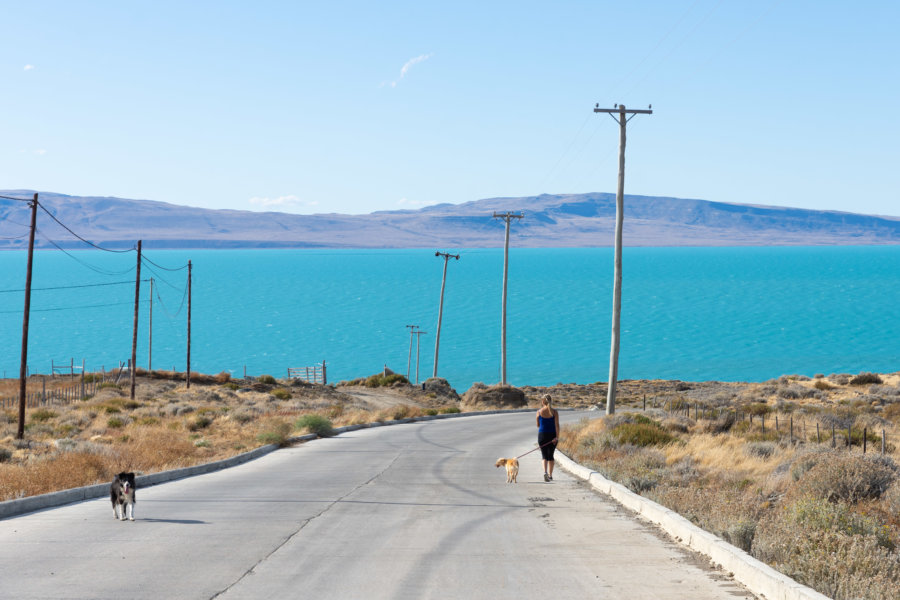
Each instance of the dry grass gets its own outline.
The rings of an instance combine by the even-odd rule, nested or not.
[[[104,384],[93,397],[65,405],[61,404],[27,409],[25,440],[16,440],[17,409],[0,410],[0,501],[109,481],[114,473],[125,470],[148,473],[222,459],[267,443],[285,444],[290,437],[310,431],[324,433],[332,426],[394,420],[423,415],[429,410],[456,408],[456,403],[422,395],[417,389],[391,390],[393,406],[375,405],[352,396],[353,387],[345,387],[346,393],[331,387],[294,382],[232,382],[226,374],[192,377],[191,389],[184,386],[183,373],[161,371],[139,372],[136,399],[128,398],[129,384]],[[18,380],[0,380],[0,388],[18,392]],[[71,385],[70,378],[55,378],[58,385]]]
[[[897,374],[874,376],[833,376],[812,380],[790,377],[748,386],[733,396],[730,406],[709,397],[674,397],[664,405],[675,408],[675,414],[656,408],[629,413],[627,408],[610,417],[564,426],[561,449],[574,459],[668,507],[792,577],[838,600],[896,598],[900,583],[900,452],[900,391]],[[649,421],[673,435],[670,443],[644,445],[615,434],[620,429]],[[739,416],[724,417],[713,408],[737,409]],[[867,428],[868,454],[862,455],[863,428]],[[886,454],[880,455],[882,430],[887,437]],[[835,424],[835,449],[831,448],[831,424]],[[851,429],[852,449],[846,447],[848,425]],[[816,426],[818,422],[821,443],[817,443]],[[793,418],[793,439],[789,428]]]

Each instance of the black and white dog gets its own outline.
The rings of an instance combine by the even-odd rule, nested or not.
[[[133,472],[123,472],[118,474],[114,477],[110,487],[110,496],[114,512],[114,518],[121,520],[128,519],[134,521],[134,505],[136,501],[135,494],[135,476]]]

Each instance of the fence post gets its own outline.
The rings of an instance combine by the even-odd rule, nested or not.
[[[790,421],[790,442],[792,446],[794,442],[793,427],[793,418],[791,414]]]
[[[836,444],[835,427],[834,423],[832,423],[832,449],[836,448]]]
[[[881,446],[881,454],[884,455],[885,453],[885,431],[886,430],[882,429]]]
[[[821,444],[819,423],[817,420],[816,424],[816,428],[817,444]]]
[[[866,452],[867,446],[867,428],[864,428],[863,439],[863,454],[867,453]]]
[[[848,425],[847,445],[848,451],[852,450],[852,442],[851,433],[852,435],[851,425]]]

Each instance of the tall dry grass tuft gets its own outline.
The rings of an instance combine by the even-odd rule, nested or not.
[[[61,489],[78,487],[110,481],[116,470],[110,463],[108,456],[92,452],[67,452],[47,458],[36,460],[29,464],[0,464],[0,500],[5,500],[47,493]]]

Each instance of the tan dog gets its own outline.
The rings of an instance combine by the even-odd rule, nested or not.
[[[516,483],[519,467],[519,461],[515,458],[499,458],[495,464],[496,467],[506,466],[507,476],[507,483]]]

